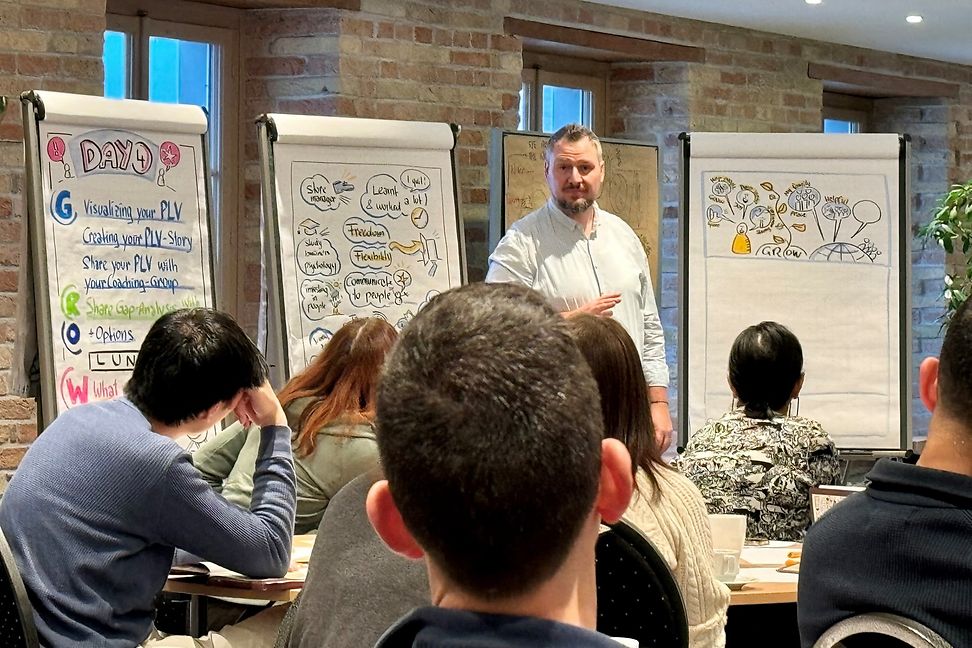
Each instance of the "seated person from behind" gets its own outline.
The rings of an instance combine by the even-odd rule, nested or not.
[[[568,319],[568,325],[578,346],[591,368],[599,388],[606,437],[618,439],[625,444],[631,456],[636,480],[636,492],[625,514],[625,519],[646,535],[672,571],[682,596],[688,620],[690,645],[697,648],[724,646],[726,616],[729,600],[729,589],[715,578],[712,563],[712,544],[704,501],[696,486],[663,462],[654,435],[648,400],[648,388],[635,345],[623,327],[615,320],[587,314],[579,314]]]
[[[379,448],[386,479],[373,484],[367,499],[368,514],[379,535],[393,549],[412,558],[426,557],[433,607],[418,608],[389,629],[377,646],[595,646],[617,648],[617,642],[592,630],[596,624],[595,546],[601,521],[615,522],[627,507],[632,491],[631,460],[624,446],[615,439],[603,439],[603,422],[589,411],[598,404],[597,387],[562,318],[539,294],[520,286],[474,283],[438,295],[405,327],[379,388],[377,423]]]
[[[289,648],[357,648],[373,646],[390,625],[413,609],[430,603],[428,575],[423,562],[409,559],[393,552],[382,542],[368,520],[365,505],[370,487],[382,476],[379,467],[357,477],[335,495],[325,512],[318,530],[305,581],[291,627],[282,629],[287,639],[285,645]]]
[[[866,491],[849,496],[821,517],[808,532],[803,550],[798,598],[798,615],[802,645],[809,647],[831,626],[848,617],[864,612],[889,612],[920,622],[942,636],[952,647],[972,647],[972,559],[968,550],[972,527],[972,300],[962,305],[950,320],[939,358],[925,358],[919,369],[919,396],[932,414],[926,445],[916,465],[882,459],[870,470]]]
[[[385,357],[397,339],[397,333],[390,324],[376,317],[351,320],[340,328],[314,360],[279,391],[278,398],[285,410],[289,424],[295,432],[293,447],[297,487],[297,503],[295,533],[302,534],[316,530],[326,507],[338,490],[358,475],[377,465],[377,447],[372,426],[376,388]],[[199,448],[192,456],[193,463],[207,481],[228,500],[247,508],[252,497],[254,467],[260,441],[259,426],[244,426],[238,422],[231,425]]]
[[[123,398],[80,405],[61,414],[33,443],[0,501],[0,522],[28,591],[42,646],[99,646],[127,648],[159,638],[152,625],[155,597],[165,584],[176,547],[254,577],[279,577],[286,573],[290,562],[295,495],[289,431],[284,413],[267,382],[267,366],[256,347],[228,315],[207,309],[178,310],[162,316],[152,326],[141,347]],[[262,428],[252,501],[248,511],[232,504],[210,489],[192,466],[188,454],[173,440],[184,434],[200,433],[217,423],[230,411]]]
[[[798,397],[804,381],[802,348],[796,336],[785,327],[775,322],[763,322],[743,330],[733,343],[729,359],[729,384],[738,406],[717,420],[708,422],[690,438],[684,453],[675,463],[679,470],[696,484],[705,499],[709,513],[744,514],[748,516],[747,537],[777,540],[801,540],[810,522],[810,487],[839,483],[839,468],[836,449],[832,440],[816,421],[787,414],[791,401]]]

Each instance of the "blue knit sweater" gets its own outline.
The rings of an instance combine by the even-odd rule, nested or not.
[[[12,549],[30,595],[42,646],[96,646],[130,648],[147,638],[153,618],[153,599],[164,585],[176,547],[226,567],[258,578],[284,575],[289,565],[295,507],[295,482],[288,427],[264,427],[257,461],[250,511],[229,503],[209,487],[192,466],[189,456],[173,440],[153,432],[147,419],[127,400],[121,399],[78,406],[59,416],[33,443],[0,501],[0,525]]]

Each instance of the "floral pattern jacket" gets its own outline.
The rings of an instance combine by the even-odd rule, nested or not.
[[[747,537],[777,540],[802,540],[810,521],[810,490],[811,486],[837,484],[840,478],[838,458],[833,441],[817,422],[803,417],[778,415],[770,419],[752,419],[736,408],[717,420],[711,420],[691,437],[684,453],[674,462],[675,466],[699,488],[705,500],[709,513],[744,514],[748,516]]]

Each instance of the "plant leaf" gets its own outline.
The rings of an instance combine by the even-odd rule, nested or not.
[[[803,223],[798,223],[793,225],[792,224],[793,229],[802,232],[806,231],[806,225]]]

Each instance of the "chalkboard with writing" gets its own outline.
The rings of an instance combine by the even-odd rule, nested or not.
[[[660,235],[658,148],[646,143],[616,139],[600,138],[605,166],[605,179],[598,202],[599,207],[620,217],[633,229],[641,241],[647,255],[653,286],[657,295],[660,285]],[[490,249],[494,248],[511,224],[542,206],[548,200],[549,192],[544,173],[544,146],[550,135],[494,129],[491,150]]]
[[[465,270],[461,223],[458,217],[453,156],[457,129],[450,124],[271,114],[259,119],[266,239],[271,281],[269,290],[268,351],[278,384],[307,365],[341,325],[356,317],[382,317],[400,330],[433,295],[463,283]]]
[[[183,307],[214,306],[215,300],[212,272],[204,138],[207,128],[207,118],[201,107],[115,100],[43,91],[28,93],[23,97],[28,188],[28,215],[30,221],[44,425],[71,406],[119,395],[133,367],[140,344],[154,321],[164,313]]]

